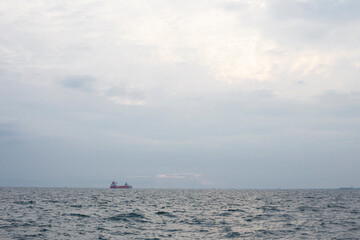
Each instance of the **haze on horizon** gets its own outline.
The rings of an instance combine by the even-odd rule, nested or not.
[[[52,0],[15,1],[2,0],[0,7],[0,186],[108,187],[114,178],[120,183],[128,182],[137,188],[318,188],[359,187],[360,177],[360,0],[305,0],[163,1],[117,1],[84,0],[74,1]]]

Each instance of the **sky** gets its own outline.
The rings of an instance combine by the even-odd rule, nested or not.
[[[360,0],[233,0],[181,1],[65,0],[1,0],[0,8],[0,186],[73,187],[91,187],[108,188],[113,178],[120,183],[128,182],[136,188],[321,188],[360,187]]]

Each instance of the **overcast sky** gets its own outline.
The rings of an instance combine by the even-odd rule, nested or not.
[[[122,183],[126,181],[138,188],[309,188],[360,187],[360,0],[294,0],[182,1],[64,0],[1,0],[0,5],[0,186],[108,187],[113,178]]]

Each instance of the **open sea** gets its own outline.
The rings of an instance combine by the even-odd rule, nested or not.
[[[355,189],[343,190],[168,190],[146,189],[97,189],[39,188],[0,188],[0,239],[244,239],[360,239],[360,190]]]

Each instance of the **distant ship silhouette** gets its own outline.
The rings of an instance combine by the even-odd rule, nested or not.
[[[123,185],[118,185],[116,181],[115,183],[115,179],[114,182],[113,180],[110,186],[111,189],[132,189],[132,186],[127,183],[127,182]]]

